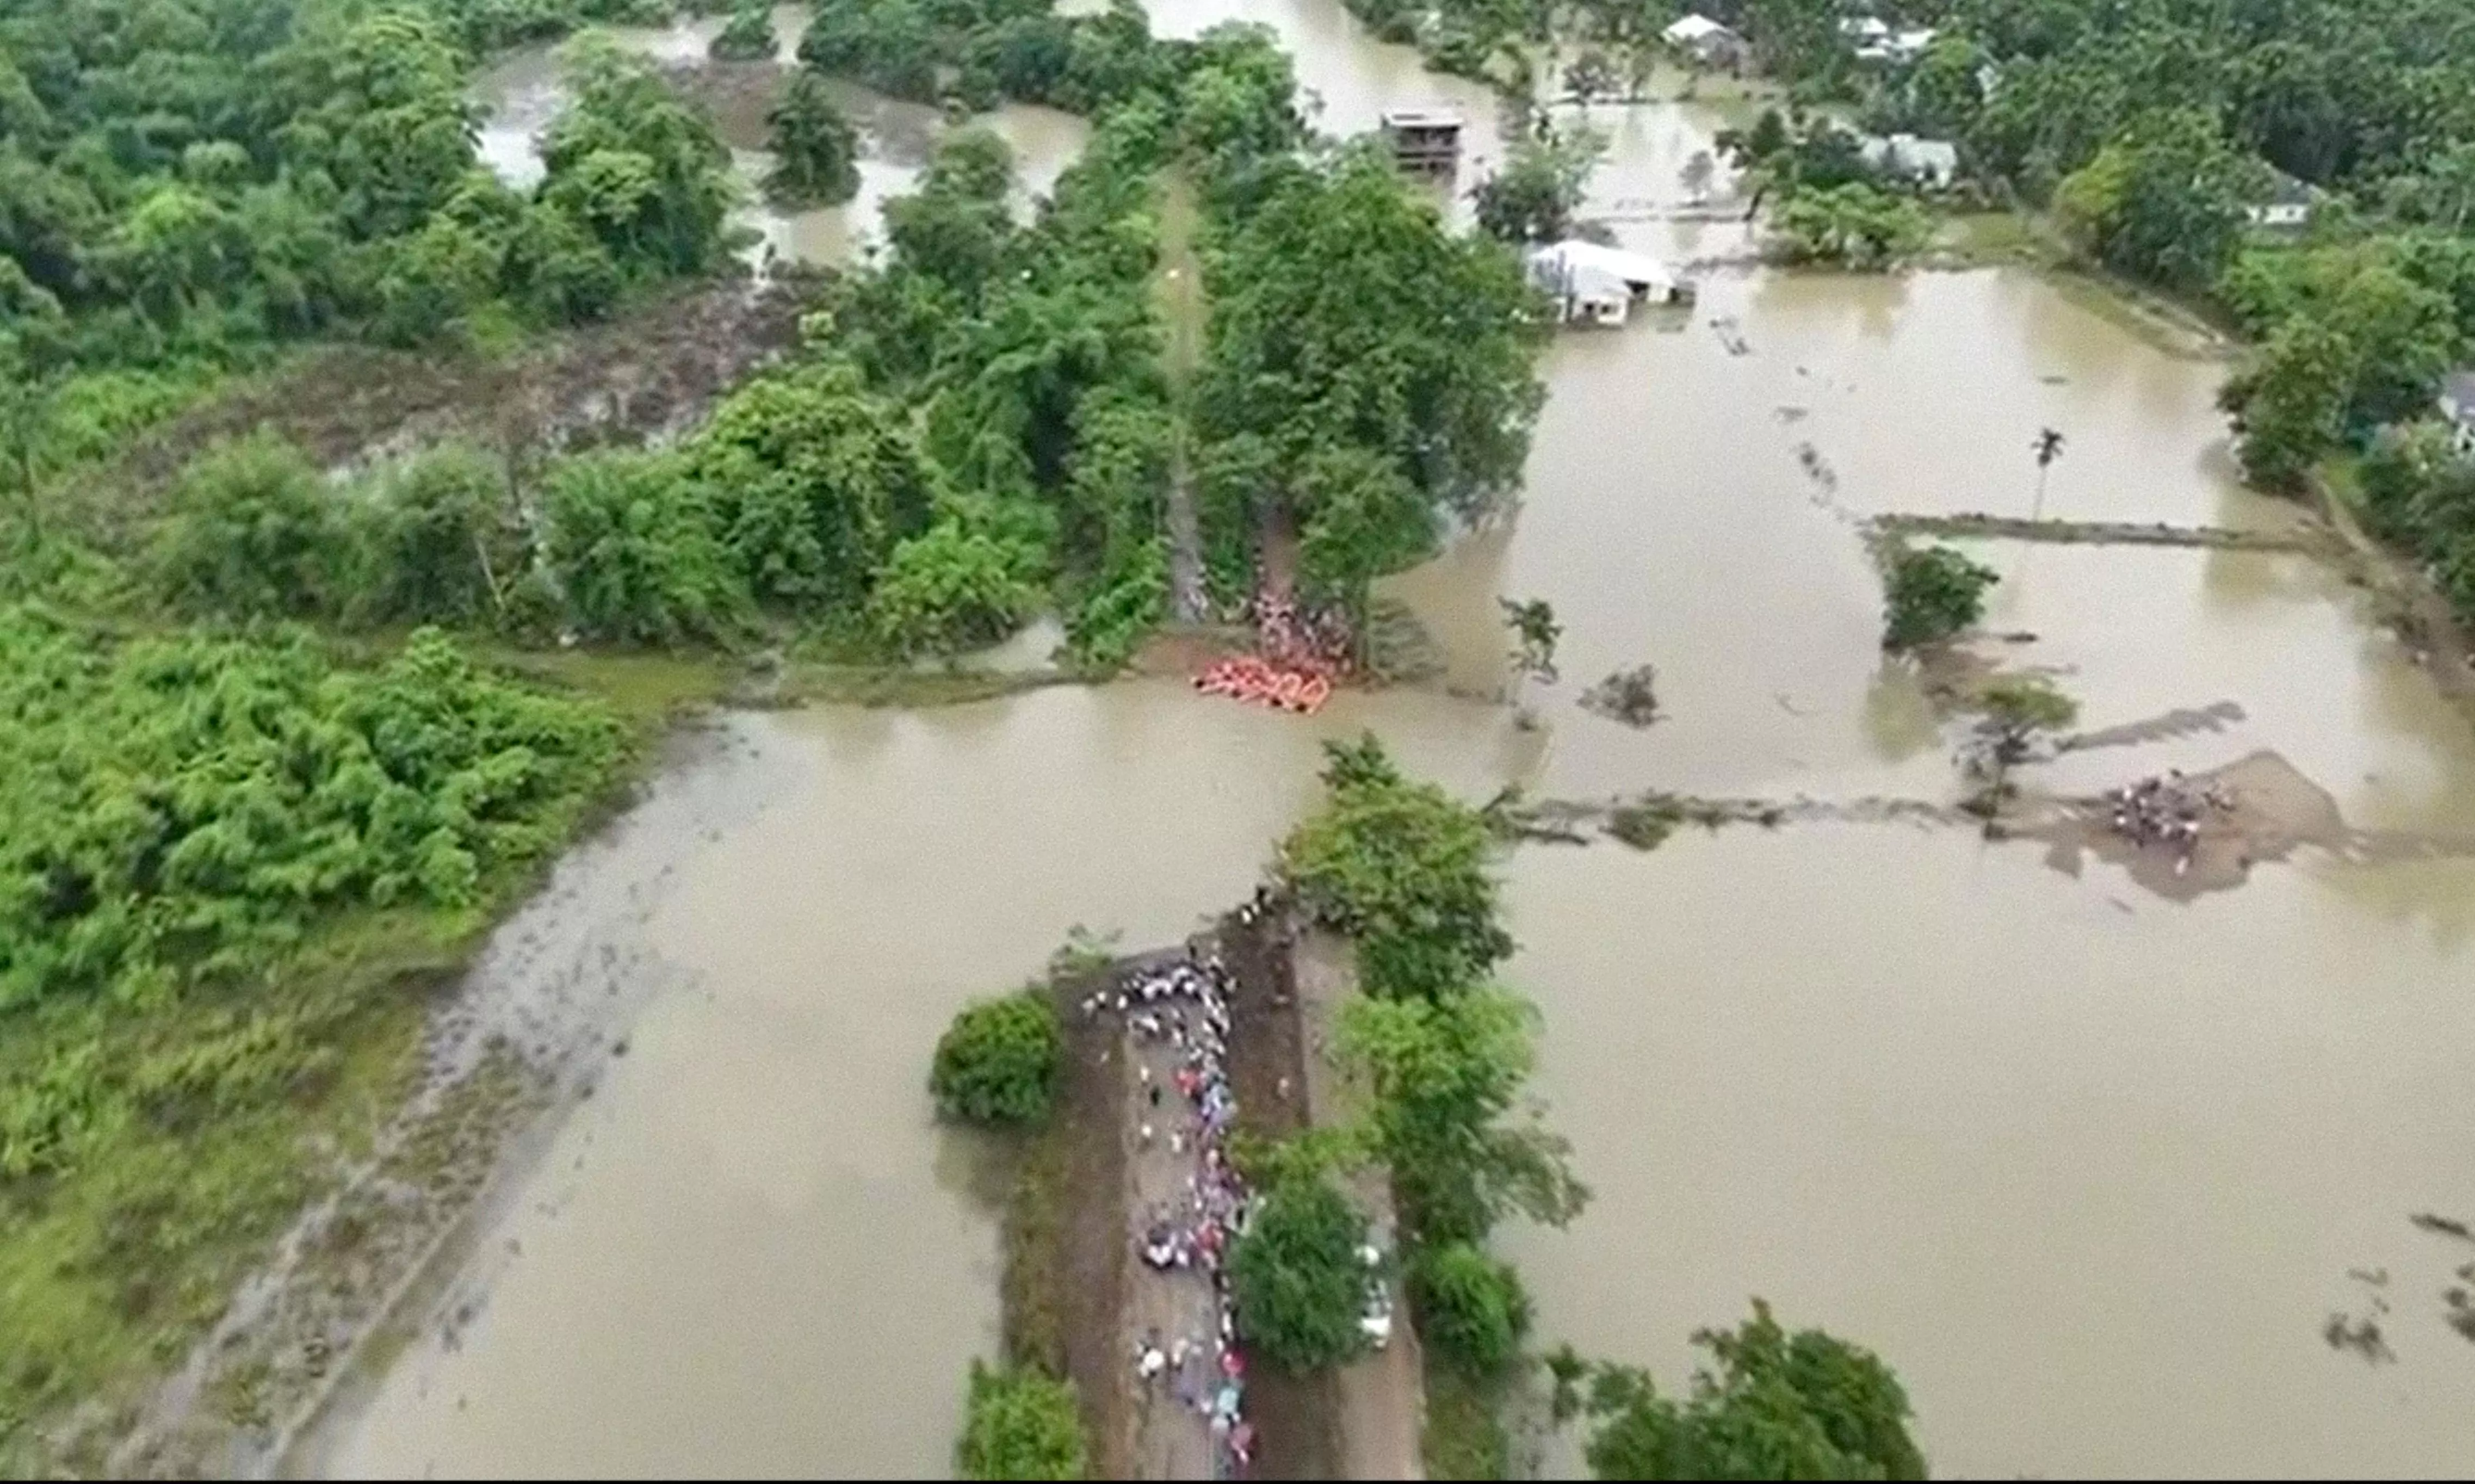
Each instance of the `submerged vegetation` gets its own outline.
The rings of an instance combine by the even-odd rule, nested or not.
[[[1999,581],[1998,573],[1951,547],[1934,544],[1918,550],[1894,541],[1888,548],[1884,559],[1886,576],[1884,649],[1905,652],[1947,640],[1976,625],[1983,615],[1985,593]]]

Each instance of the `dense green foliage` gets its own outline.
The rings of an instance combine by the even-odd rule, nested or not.
[[[1735,1331],[1701,1331],[1694,1338],[1712,1362],[1696,1372],[1688,1398],[1661,1397],[1645,1371],[1604,1365],[1591,1370],[1584,1407],[1592,1422],[1584,1455],[1596,1478],[1610,1480],[1921,1480],[1927,1476],[1925,1461],[1906,1430],[1910,1410],[1905,1393],[1888,1366],[1871,1352],[1811,1328],[1789,1335],[1756,1298],[1753,1317]],[[1559,1365],[1557,1413],[1566,1415],[1581,1398],[1571,1392],[1578,1366]]]
[[[762,0],[743,0],[732,11],[728,19],[710,44],[709,55],[717,61],[759,61],[772,58],[779,49],[779,40],[772,28],[771,7]]]
[[[450,2],[375,7],[323,0],[298,5],[254,0],[29,0],[0,18],[0,346],[37,384],[40,453],[48,465],[92,455],[80,432],[98,408],[125,428],[284,338],[352,333],[404,343],[454,334],[481,316],[560,323],[604,313],[628,284],[718,263],[727,160],[701,118],[674,101],[646,61],[585,45],[573,60],[573,105],[550,131],[550,174],[529,196],[508,189],[476,161],[477,111],[464,92],[474,46],[567,29],[592,13],[657,9],[547,2],[526,16]]]
[[[1542,392],[1532,364],[1546,323],[1515,260],[1492,242],[1444,233],[1431,204],[1408,193],[1381,151],[1351,148],[1321,168],[1287,170],[1260,184],[1254,205],[1223,221],[1208,278],[1213,300],[1207,357],[1196,393],[1213,502],[1206,516],[1246,528],[1266,507],[1288,514],[1310,544],[1355,553],[1322,559],[1347,599],[1356,573],[1392,569],[1429,552],[1446,519],[1473,520],[1497,508],[1518,482]],[[1385,466],[1412,494],[1369,480]],[[1331,461],[1349,449],[1362,456],[1355,464]]]
[[[1326,1178],[1287,1179],[1260,1197],[1246,1229],[1231,1249],[1230,1275],[1238,1324],[1246,1346],[1282,1369],[1300,1374],[1344,1364],[1366,1352],[1371,1341],[1360,1325],[1374,1276],[1360,1255],[1367,1239],[1367,1221],[1347,1197]]]
[[[1765,249],[1772,258],[1790,263],[1823,263],[1863,270],[1885,269],[1914,256],[1925,246],[1932,231],[1928,220],[1917,203],[1861,181],[1834,186],[1801,190],[1786,196],[1778,207]]]
[[[478,903],[487,882],[558,846],[583,802],[601,788],[621,746],[616,727],[585,705],[522,693],[477,671],[436,633],[420,633],[398,658],[375,673],[334,670],[301,637],[263,642],[186,638],[116,644],[20,609],[0,618],[0,1015],[72,1001],[102,1014],[146,1015],[191,993],[253,983],[279,967],[332,913],[360,906],[461,910]],[[14,1065],[0,1102],[0,1189],[11,1179],[72,1168],[85,1142],[139,1112],[148,1089],[145,1066],[101,1064],[72,1042],[40,1066]],[[246,1022],[251,1034],[282,1039],[282,1028]],[[260,1067],[279,1092],[282,1057]]]
[[[957,1472],[967,1480],[1075,1480],[1085,1476],[1088,1453],[1072,1385],[1031,1371],[992,1371],[975,1358],[969,1373],[965,1429],[957,1447]]]
[[[936,1047],[929,1082],[930,1093],[943,1115],[969,1123],[1018,1125],[1037,1124],[1046,1119],[1061,1077],[1065,1043],[1054,1008],[1043,992],[1033,987],[1000,999],[977,1002],[959,1012]]]
[[[1975,625],[1982,617],[1985,594],[2000,578],[1994,570],[1947,546],[1933,545],[1920,550],[1899,545],[1885,555],[1886,588],[1884,648],[1900,652],[1948,639]]]
[[[1467,1374],[1483,1378],[1506,1371],[1517,1357],[1533,1317],[1531,1302],[1515,1270],[1470,1242],[1456,1242],[1423,1250],[1409,1269],[1409,1288],[1421,1338],[1431,1350]]]
[[[1323,810],[1298,827],[1282,848],[1282,866],[1311,912],[1356,939],[1362,981],[1368,994],[1381,998],[1440,998],[1481,981],[1514,947],[1498,921],[1498,885],[1487,868],[1494,841],[1482,816],[1434,785],[1404,779],[1371,738],[1354,746],[1335,746],[1326,777],[1331,798]]]
[[[1534,1062],[1535,1008],[1500,989],[1470,987],[1439,999],[1356,1000],[1345,1007],[1336,1041],[1345,1061],[1363,1071],[1376,1093],[1368,1122],[1377,1149],[1390,1168],[1406,1233],[1423,1247],[1481,1241],[1502,1217],[1517,1214],[1542,1224],[1562,1225],[1582,1209],[1588,1193],[1568,1169],[1568,1145],[1532,1119],[1521,1116],[1521,1092]]]
[[[2372,530],[2419,556],[2462,619],[2475,620],[2475,462],[2457,456],[2449,428],[2429,420],[2386,430],[2366,453],[2358,471],[2362,509]]]

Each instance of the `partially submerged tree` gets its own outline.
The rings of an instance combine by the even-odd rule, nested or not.
[[[1554,655],[1563,629],[1550,603],[1542,598],[1521,601],[1499,598],[1499,606],[1514,643],[1509,657],[1514,668],[1514,697],[1517,705],[1530,682],[1553,683],[1558,676]],[[1523,726],[1532,724],[1526,709],[1522,712]]]
[[[1543,127],[1537,133],[1525,133],[1511,142],[1505,166],[1472,190],[1479,227],[1490,235],[1513,243],[1551,241],[1571,235],[1574,214],[1585,199],[1587,183],[1605,148],[1605,137],[1582,122],[1562,130]]]
[[[1259,1200],[1245,1231],[1231,1249],[1230,1275],[1238,1330],[1249,1348],[1285,1370],[1298,1375],[1341,1365],[1366,1352],[1371,1339],[1360,1325],[1374,1277],[1361,1253],[1367,1238],[1367,1220],[1329,1179],[1292,1179],[1266,1192]]]
[[[1998,573],[1951,547],[1937,545],[1919,550],[1901,546],[1892,549],[1886,560],[1886,600],[1884,648],[1899,653],[1945,640],[1975,625],[1982,617],[1985,594],[1998,580]]]
[[[1528,1002],[1503,990],[1474,986],[1435,999],[1357,1000],[1346,1005],[1336,1040],[1344,1062],[1364,1072],[1373,1094],[1369,1119],[1377,1148],[1391,1170],[1407,1239],[1424,1247],[1482,1240],[1500,1218],[1516,1214],[1542,1224],[1562,1225],[1582,1209],[1589,1194],[1570,1170],[1568,1146],[1532,1118],[1518,1116],[1520,1091],[1532,1066],[1536,1012]]]
[[[737,62],[765,60],[773,57],[779,48],[779,41],[772,23],[771,7],[762,0],[742,0],[709,46],[709,54],[714,60]]]
[[[1788,1334],[1757,1298],[1752,1318],[1734,1331],[1701,1330],[1693,1340],[1710,1358],[1695,1373],[1686,1397],[1661,1397],[1647,1371],[1611,1365],[1584,1367],[1567,1354],[1550,1362],[1556,1378],[1556,1411],[1559,1419],[1582,1410],[1591,1424],[1583,1453],[1596,1478],[1610,1480],[1921,1480],[1928,1476],[1925,1460],[1906,1428],[1912,1414],[1907,1396],[1890,1367],[1870,1351],[1812,1328]]]
[[[1046,1119],[1063,1074],[1064,1037],[1048,997],[1035,986],[996,1000],[975,1002],[959,1013],[937,1044],[928,1086],[941,1114],[968,1123],[1007,1125],[1031,1125]]]
[[[765,183],[766,193],[779,203],[796,206],[834,206],[852,199],[859,187],[857,132],[833,100],[824,78],[804,67],[794,72],[783,94],[769,114],[770,145],[775,162]]]
[[[1986,683],[1973,698],[1981,714],[1977,729],[1983,765],[1998,780],[2005,770],[2029,759],[2037,735],[2058,731],[2077,719],[2077,703],[2057,688],[2047,677],[2032,674],[2001,677]]]

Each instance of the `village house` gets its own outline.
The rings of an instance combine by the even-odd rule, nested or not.
[[[1862,61],[1898,64],[1913,62],[1923,55],[1939,34],[1932,27],[1897,30],[1875,16],[1843,18],[1838,25],[1842,36],[1853,43],[1854,56]]]
[[[2438,402],[2439,409],[2451,428],[2455,449],[2463,457],[2475,458],[2475,368],[2462,368],[2443,378]]]
[[[1531,283],[1556,299],[1561,320],[1570,325],[1619,327],[1626,323],[1633,303],[1682,304],[1693,302],[1694,288],[1657,259],[1580,239],[1569,239],[1533,250],[1526,260]]]
[[[2279,230],[2297,230],[2307,225],[2316,201],[2316,191],[2306,183],[2282,171],[2272,170],[2269,192],[2266,200],[2244,208],[2246,219],[2252,226]]]
[[[1956,182],[1959,161],[1957,149],[1951,142],[1924,138],[1911,134],[1898,133],[1888,136],[1859,136],[1859,153],[1867,164],[1881,174],[1907,179],[1932,189],[1948,189]]]
[[[1728,27],[1697,12],[1691,12],[1672,24],[1661,34],[1667,42],[1702,65],[1733,69],[1743,66],[1750,53],[1742,37]]]

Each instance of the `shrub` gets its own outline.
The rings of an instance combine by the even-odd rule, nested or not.
[[[1893,553],[1888,564],[1884,648],[1902,651],[1945,640],[1976,624],[1982,617],[1985,592],[1998,580],[1998,573],[1949,547],[1934,546],[1920,550],[1901,548]]]
[[[1036,553],[986,533],[965,530],[960,522],[948,519],[895,547],[868,604],[870,627],[878,642],[897,655],[948,654],[1001,640],[1016,630],[1039,599],[1039,592],[1018,574],[1038,560]]]
[[[1360,1324],[1366,1303],[1369,1274],[1360,1250],[1366,1241],[1367,1222],[1347,1198],[1327,1179],[1299,1177],[1277,1186],[1262,1198],[1247,1229],[1232,1249],[1231,1270],[1238,1323],[1245,1343],[1287,1371],[1301,1373],[1348,1363],[1365,1352],[1370,1341]]]
[[[974,1480],[1073,1480],[1085,1476],[1087,1454],[1075,1395],[1070,1384],[1031,1371],[993,1372],[975,1358],[971,1367],[965,1430],[957,1447],[957,1467],[963,1478]]]
[[[495,461],[469,446],[448,445],[419,455],[379,474],[355,512],[361,571],[351,605],[356,617],[385,622],[472,623],[496,616],[503,606],[506,585],[522,575],[527,552],[509,514],[505,477]]]
[[[561,586],[569,620],[587,636],[625,643],[655,645],[720,639],[736,629],[746,606],[745,592],[713,530],[712,521],[700,488],[683,476],[677,460],[665,456],[604,454],[566,460],[556,468],[547,487],[547,559]]]
[[[157,571],[165,595],[175,606],[194,613],[232,618],[306,617],[331,609],[340,590],[345,543],[337,506],[316,470],[297,448],[271,435],[261,434],[219,445],[187,467],[172,495],[173,513],[157,542]]]
[[[1421,1337],[1442,1356],[1470,1375],[1484,1376],[1500,1373],[1516,1358],[1532,1318],[1531,1302],[1515,1270],[1471,1243],[1458,1242],[1425,1251],[1410,1268],[1409,1282]]]
[[[1005,998],[972,1004],[958,1014],[935,1049],[929,1092],[943,1116],[975,1124],[1033,1125],[1047,1117],[1061,1076],[1064,1041],[1053,1006],[1040,989],[1026,989]]]
[[[747,3],[738,7],[709,45],[709,56],[718,61],[759,61],[772,58],[779,49],[779,41],[771,22],[770,7],[762,3]]]

